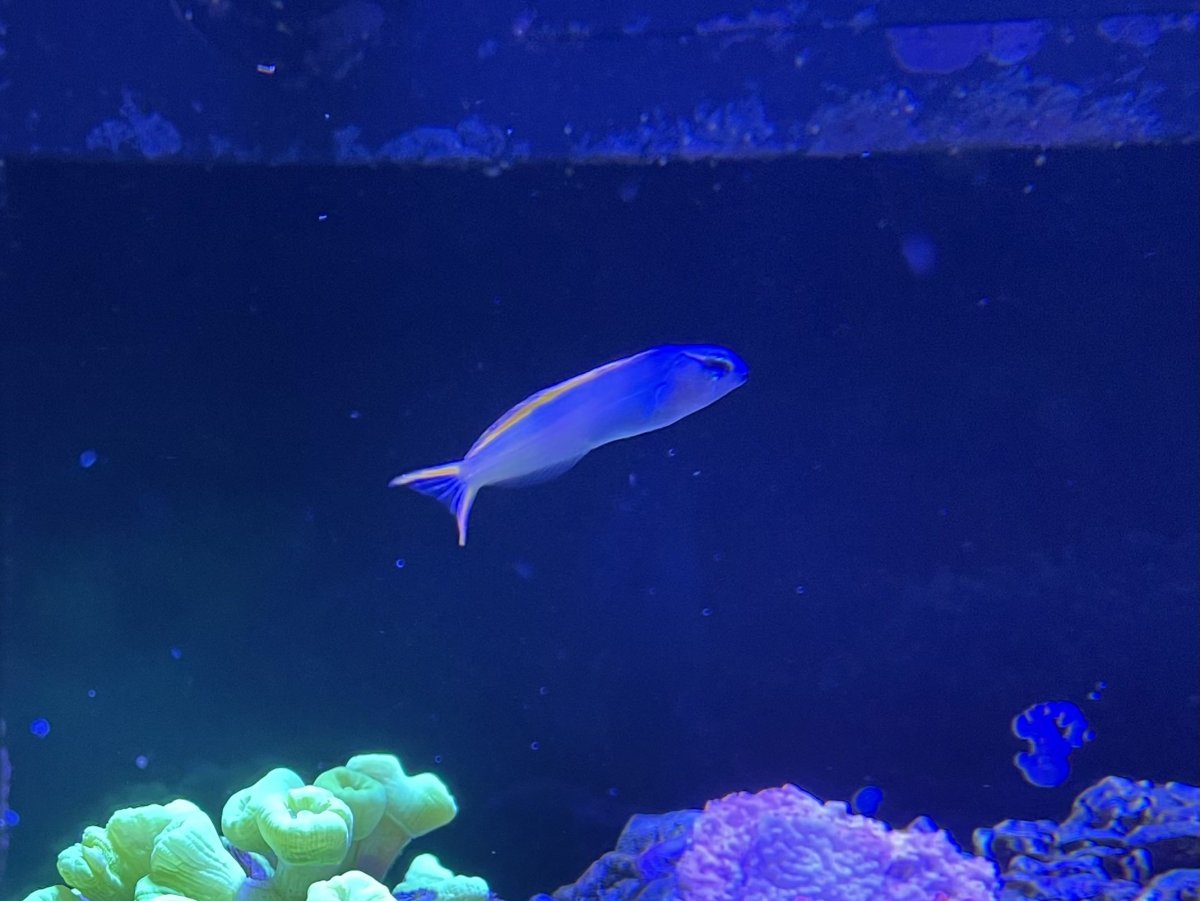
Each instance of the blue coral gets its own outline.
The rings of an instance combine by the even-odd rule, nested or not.
[[[1040,787],[1056,787],[1065,781],[1070,771],[1070,754],[1096,737],[1086,718],[1078,706],[1069,701],[1048,701],[1032,705],[1013,719],[1011,728],[1014,735],[1029,742],[1029,749],[1015,754],[1014,763],[1028,783]]]
[[[622,832],[613,851],[607,853],[591,865],[575,883],[560,888],[551,895],[539,894],[531,901],[666,901],[677,897],[675,865],[687,847],[693,823],[699,812],[694,810],[685,810],[657,815],[641,814],[631,817]]]
[[[1173,782],[1162,784],[1107,776],[1080,794],[1064,822],[1006,820],[991,828],[975,830],[974,841],[977,852],[995,862],[1002,869],[1002,901],[1032,898],[1071,901],[1141,901],[1196,898],[1200,879],[1200,788]]]
[[[1008,820],[974,833],[975,852],[1001,869],[999,901],[1195,901],[1200,895],[1200,788],[1175,782],[1160,784],[1108,776],[1080,794],[1064,822]],[[605,854],[574,883],[532,901],[677,901],[690,896],[687,886],[681,886],[676,875],[678,862],[696,838],[693,833],[699,812],[691,810],[657,816],[642,815],[631,818],[612,852]],[[918,864],[904,875],[893,866],[888,874],[913,888],[931,877],[927,859],[893,862]],[[930,823],[914,823],[905,833],[937,833]],[[821,842],[814,843],[806,853],[817,853]],[[966,897],[956,891],[950,898]]]

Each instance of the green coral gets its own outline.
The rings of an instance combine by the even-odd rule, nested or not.
[[[370,833],[353,843],[347,860],[348,868],[360,870],[378,879],[383,879],[400,853],[408,842],[450,822],[457,813],[457,806],[445,785],[433,773],[406,774],[397,757],[385,754],[366,754],[353,757],[346,763],[346,769],[376,781],[385,791],[385,806],[378,826]]]
[[[394,901],[394,897],[386,886],[363,872],[355,869],[344,874],[313,884],[309,890],[307,901]]]
[[[346,765],[324,772],[310,785],[290,769],[273,769],[252,785],[235,793],[223,807],[220,827],[228,843],[252,855],[264,870],[265,878],[250,878],[227,848],[211,819],[186,799],[116,811],[105,826],[87,826],[78,842],[58,855],[58,870],[65,884],[33,892],[25,901],[75,901],[74,889],[93,901],[304,901],[385,901],[392,896],[379,882],[410,840],[451,821],[458,809],[447,787],[433,773],[406,774],[395,756],[380,754],[354,756]]]
[[[414,858],[409,867],[403,882],[395,887],[394,892],[398,895],[404,892],[416,892],[422,889],[430,889],[436,892],[438,901],[489,901],[489,887],[482,877],[457,874],[444,866],[434,854],[424,853]]]

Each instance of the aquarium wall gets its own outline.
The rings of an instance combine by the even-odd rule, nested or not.
[[[1181,901],[1200,892],[1200,475],[1200,47],[1196,2],[888,3],[566,2],[454,4],[376,0],[134,0],[112,3],[0,1],[0,898],[33,901],[334,901],[847,901]],[[298,862],[263,823],[309,821],[296,804],[340,820],[330,860]],[[219,886],[173,881],[203,869]],[[471,882],[450,884],[426,853]],[[205,855],[173,867],[179,845]]]
[[[1197,138],[1197,4],[1183,0],[1157,2],[1047,3],[847,2],[843,0],[769,4],[651,0],[604,2],[402,3],[395,0],[138,0],[117,4],[7,2],[0,4],[0,153],[119,159],[339,163],[402,161],[504,166],[524,160],[648,162],[667,159],[734,158],[976,148],[1100,146]]]

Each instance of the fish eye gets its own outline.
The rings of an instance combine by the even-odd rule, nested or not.
[[[704,367],[707,375],[710,380],[716,381],[733,372],[733,365],[729,360],[718,357],[704,357],[699,360]]]
[[[686,353],[685,356],[700,364],[704,374],[708,381],[715,382],[733,373],[735,368],[732,361],[722,356],[691,353]]]

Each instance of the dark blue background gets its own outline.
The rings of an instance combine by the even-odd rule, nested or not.
[[[883,816],[899,823],[925,812],[958,834],[1005,817],[1061,817],[1075,792],[1104,774],[1196,781],[1197,150],[1191,148],[991,156],[651,169],[527,168],[496,178],[446,172],[109,168],[43,163],[10,165],[2,340],[6,573],[3,598],[4,700],[15,770],[9,892],[52,880],[53,853],[120,804],[187,794],[211,808],[270,765],[292,764],[308,775],[361,749],[394,749],[411,770],[437,769],[462,803],[458,821],[419,844],[514,899],[567,882],[611,843],[628,813],[693,806],[722,793],[792,781],[825,797],[846,798],[867,781],[884,788]],[[480,495],[467,549],[455,548],[451,518],[430,499],[384,487],[393,474],[457,457],[499,413],[534,390],[652,343],[695,340],[732,345],[752,366],[747,386],[671,429],[601,449],[548,485]],[[1009,720],[1029,704],[1054,697],[1080,702],[1098,734],[1060,790],[1031,788],[1013,766]],[[915,276],[900,249],[914,235],[936,247],[934,270]],[[52,723],[45,740],[27,732],[35,716]],[[1097,679],[1109,683],[1099,702],[1084,701]],[[76,458],[89,447],[100,459],[85,471]]]

